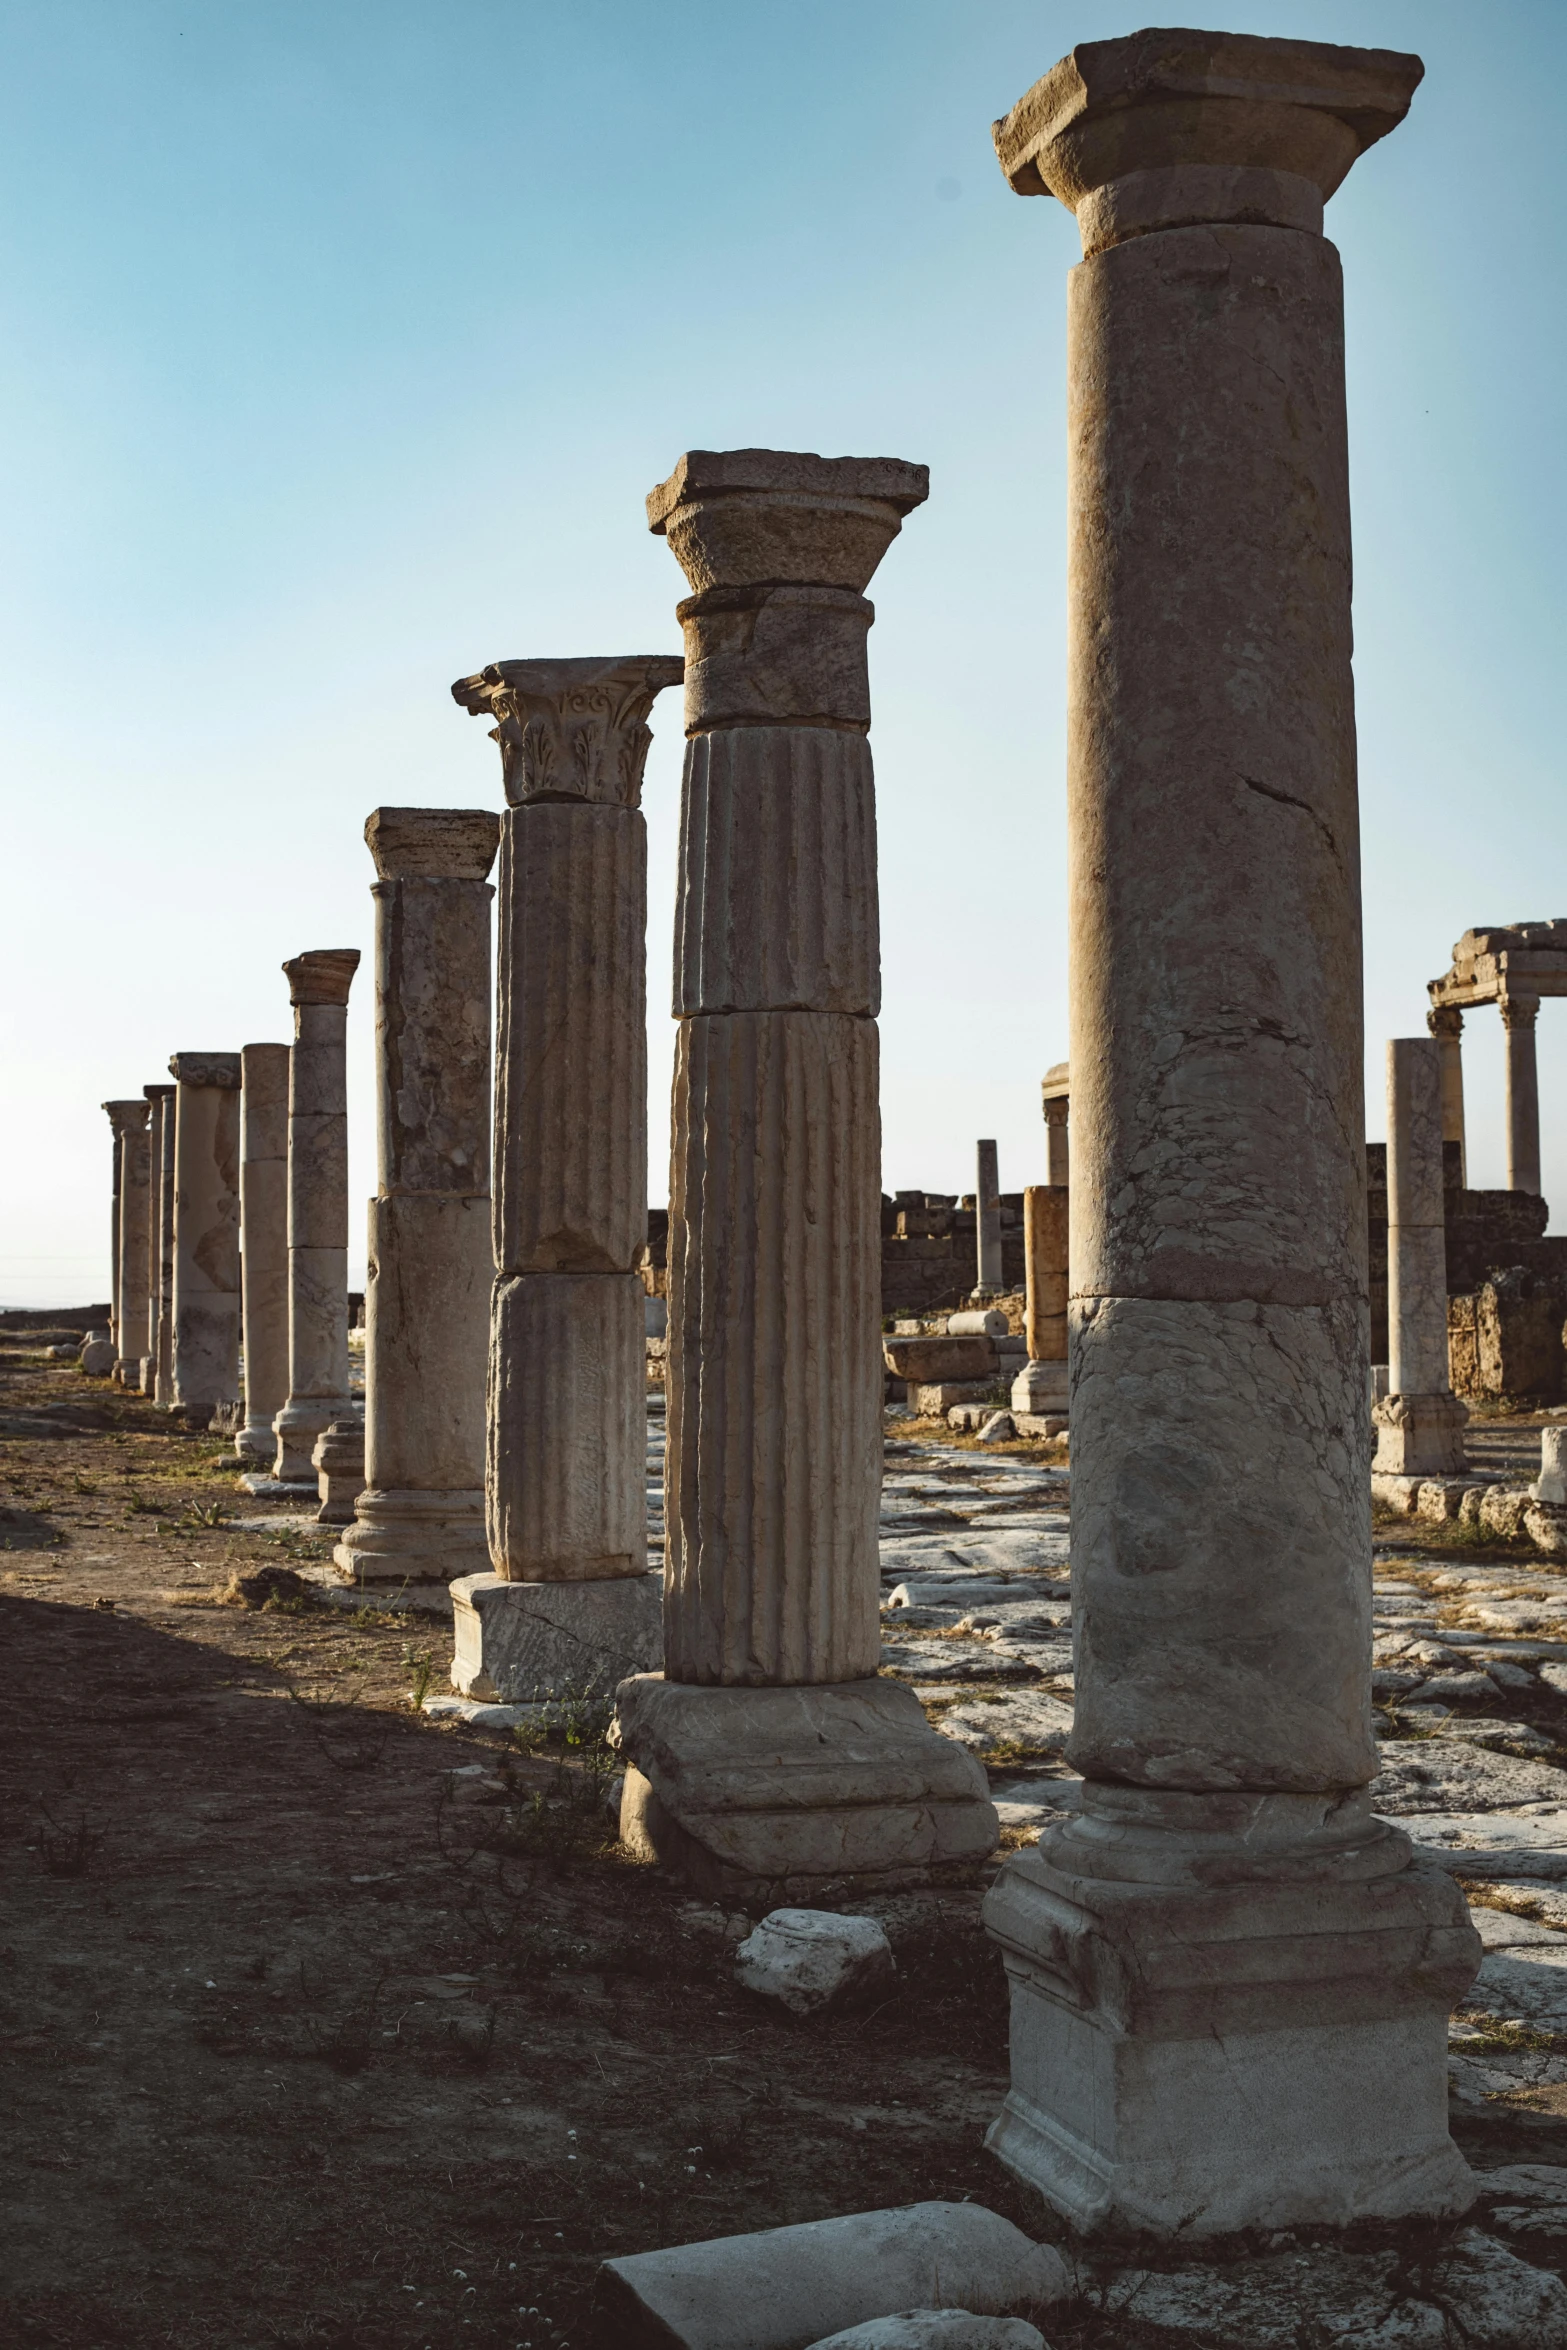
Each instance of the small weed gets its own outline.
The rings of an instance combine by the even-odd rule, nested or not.
[[[433,1650],[416,1650],[410,1645],[404,1647],[401,1663],[414,1673],[414,1683],[409,1695],[411,1708],[417,1713],[421,1711],[435,1673],[435,1656]]]
[[[1500,2019],[1485,2011],[1459,2011],[1453,2021],[1463,2029],[1464,2037],[1454,2045],[1457,2053],[1468,2054],[1475,2051],[1560,2053],[1567,2050],[1567,2036],[1540,2030],[1517,2019]]]
[[[187,1504],[180,1523],[202,1528],[213,1529],[222,1527],[226,1523],[227,1513],[221,1501],[203,1505],[193,1501]]]
[[[36,1847],[43,1865],[50,1875],[59,1878],[85,1877],[105,1841],[105,1832],[90,1826],[85,1810],[80,1810],[74,1823],[61,1823],[46,1807],[42,1807],[42,1818],[35,1831]]]
[[[98,1489],[95,1483],[78,1472],[73,1475],[72,1484],[73,1490],[79,1494],[88,1495],[95,1495]]]

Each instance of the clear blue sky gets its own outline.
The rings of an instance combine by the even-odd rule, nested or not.
[[[0,7],[0,752],[5,832],[0,1303],[69,1303],[107,1295],[108,1098],[164,1077],[168,1051],[288,1036],[284,956],[371,939],[364,815],[377,803],[500,805],[496,750],[447,697],[451,679],[495,657],[677,649],[678,568],[643,525],[642,498],[686,446],[770,445],[927,461],[933,489],[878,574],[871,653],[883,863],[885,1184],[971,1189],[973,1137],[996,1134],[1007,1189],[1043,1174],[1037,1077],[1066,1051],[1062,790],[1064,278],[1078,245],[1064,209],[1012,197],[993,163],[989,123],[1074,42],[1136,28],[1125,9],[1016,0],[550,0],[10,0]],[[1469,924],[1567,912],[1562,712],[1566,7],[1558,0],[1303,1],[1206,15],[1230,28],[1418,48],[1429,68],[1407,125],[1359,164],[1327,217],[1346,260],[1368,955],[1369,1134],[1382,1132],[1381,1040],[1423,1031],[1424,986]],[[659,705],[649,784],[654,1200],[665,1198],[669,943],[680,744],[676,696]],[[1501,1181],[1501,1047],[1493,1013],[1470,1021],[1471,1181]],[[1541,1014],[1545,1188],[1567,1221],[1567,1002]],[[373,1177],[368,967],[352,1007],[354,1258]]]

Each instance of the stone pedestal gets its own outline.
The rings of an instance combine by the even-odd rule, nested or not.
[[[1508,1188],[1538,1195],[1541,1189],[1536,1025],[1539,1008],[1539,997],[1512,992],[1498,1002],[1505,1037],[1505,1100]]]
[[[1372,1418],[1378,1433],[1373,1473],[1441,1477],[1462,1475],[1466,1465],[1463,1434],[1468,1410],[1451,1392],[1448,1363],[1442,1068],[1439,1042],[1426,1038],[1391,1040],[1387,1046],[1389,1311],[1390,1355],[1388,1392],[1373,1404]]]
[[[653,698],[683,674],[679,658],[660,655],[601,660],[502,661],[452,687],[462,707],[495,720],[508,807],[501,821],[495,1108],[494,1289],[490,1339],[486,1506],[490,1573],[457,1584],[454,1684],[468,1694],[603,1690],[658,1657],[658,1579],[647,1570],[644,1294],[637,1269],[646,1240],[645,821],[638,806]]]
[[[140,1364],[140,1390],[146,1397],[157,1400],[165,1311],[164,1188],[166,1176],[172,1188],[176,1087],[156,1085],[142,1088],[149,1107],[148,1189],[145,1286],[148,1297],[144,1352]],[[172,1228],[172,1200],[169,1201],[170,1232]]]
[[[1012,2085],[989,2143],[1074,2224],[1204,2234],[1462,2209],[1474,2185],[1446,2130],[1444,2023],[1480,1956],[1459,1892],[1366,1809],[1371,1778],[1368,1334],[1358,858],[1341,277],[1321,208],[1363,148],[1402,119],[1421,69],[1412,57],[1204,32],[1151,31],[1077,48],[996,127],[998,154],[1018,193],[1054,193],[1076,213],[1085,251],[1069,290],[1070,607],[1068,772],[1074,1197],[1070,1275],[1075,1721],[1067,1757],[1084,1776],[1080,1817],[1006,1864],[985,1908],[1013,1978]]]
[[[1066,1189],[1070,1181],[1069,1132],[1069,1064],[1064,1062],[1051,1067],[1042,1083],[1042,1105],[1046,1134],[1046,1183],[1048,1187]]]
[[[1046,1185],[1024,1189],[1025,1262],[1025,1333],[1029,1359],[1011,1386],[1011,1408],[1033,1415],[1060,1414],[1067,1409],[1068,1188]]]
[[[1433,1006],[1427,1013],[1427,1028],[1440,1048],[1442,1122],[1443,1143],[1457,1142],[1460,1154],[1460,1182],[1467,1187],[1467,1159],[1462,1054],[1463,1013],[1454,1006]]]
[[[368,819],[364,835],[375,862],[378,1195],[370,1204],[367,1288],[365,1482],[335,1559],[340,1571],[354,1582],[443,1582],[489,1570],[483,1503],[486,1357],[493,1264],[490,1189],[490,872],[501,819],[485,810],[380,808]]]
[[[238,1166],[240,1062],[238,1054],[183,1052],[170,1057],[169,1069],[177,1082],[174,1187],[174,1255],[172,1301],[172,1403],[193,1425],[207,1427],[219,1409],[237,1402],[239,1384],[240,1295]]]
[[[275,1419],[287,1401],[289,1389],[288,1113],[289,1047],[261,1042],[241,1049],[241,1158],[240,1162],[245,1418],[234,1444],[240,1458],[259,1464],[272,1463],[276,1452]]]
[[[996,1141],[980,1140],[977,1145],[976,1186],[975,1198],[977,1254],[976,1283],[970,1297],[975,1304],[983,1304],[999,1294],[1004,1285],[1001,1228],[1001,1210]]]
[[[906,514],[928,494],[923,467],[751,449],[688,454],[648,505],[695,591],[679,609],[686,637],[686,757],[676,932],[677,1043],[668,1256],[665,1680],[633,1679],[620,1689],[620,1737],[629,1762],[624,1832],[704,1888],[790,1890],[936,1878],[993,1848],[997,1828],[981,1774],[925,1724],[911,1694],[878,1681],[878,1512],[882,1426],[878,1065],[879,954],[864,590]]]
[[[149,1103],[142,1098],[113,1101],[103,1105],[114,1126],[117,1146],[116,1185],[118,1216],[115,1265],[115,1380],[139,1390],[148,1312],[147,1260],[150,1165],[149,1138]]]
[[[347,1138],[345,1048],[347,999],[360,958],[357,950],[315,950],[284,963],[295,1017],[295,1040],[290,1052],[288,1132],[289,1381],[287,1401],[273,1423],[278,1445],[273,1477],[281,1483],[314,1483],[312,1456],[316,1440],[334,1420],[355,1410],[348,1386],[347,1310]]]
[[[364,1421],[356,1415],[334,1421],[316,1442],[311,1462],[317,1474],[320,1503],[316,1518],[321,1524],[347,1526],[353,1522],[356,1502],[365,1486],[366,1430]]]

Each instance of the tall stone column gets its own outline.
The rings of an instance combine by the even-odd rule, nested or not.
[[[629,1679],[619,1691],[619,1728],[628,1763],[622,1834],[710,1890],[784,1899],[822,1888],[925,1882],[992,1849],[996,1818],[974,1758],[930,1731],[911,1689],[879,1678],[878,1543],[882,1418],[878,1066],[879,946],[864,589],[907,513],[927,497],[926,469],[898,461],[747,450],[688,453],[647,504],[694,590],[679,609],[686,640],[686,730],[675,978],[677,1038],[668,1255],[665,1676]]]
[[[287,1401],[289,1390],[288,1105],[290,1047],[277,1043],[253,1043],[242,1048],[240,1171],[245,1417],[234,1443],[238,1456],[259,1466],[270,1465],[276,1452],[275,1419]]]
[[[997,151],[1014,190],[1056,196],[1077,214],[1085,258],[1069,277],[1069,789],[1073,1154],[1070,1239],[1075,1725],[1067,1755],[1083,1776],[1080,1812],[1006,1864],[985,1908],[1012,1977],[1011,2090],[989,2144],[1072,2222],[1188,2235],[1463,2208],[1474,2185],[1446,2130],[1446,2019],[1480,1955],[1459,1891],[1371,1811],[1369,1415],[1358,843],[1340,266],[1321,209],[1362,150],[1401,121],[1422,68],[1411,56],[1205,32],[1153,31],[1077,47],[996,126]]]
[[[1026,1187],[1024,1196],[1025,1280],[1025,1330],[1028,1358],[1011,1389],[1012,1409],[1032,1415],[1060,1415],[1067,1410],[1068,1211],[1070,1195],[1068,1187],[1048,1185]]]
[[[1443,1097],[1441,1051],[1437,1040],[1416,1038],[1390,1040],[1387,1047],[1389,1316],[1389,1393],[1374,1402],[1372,1416],[1377,1432],[1374,1472],[1437,1477],[1464,1473],[1466,1408],[1451,1392],[1448,1364],[1446,1250],[1443,1168]]]
[[[1535,1033],[1540,1000],[1537,996],[1513,993],[1499,1000],[1505,1038],[1505,1091],[1508,1188],[1538,1195],[1541,1190],[1538,1083]]]
[[[981,1139],[977,1145],[975,1210],[977,1252],[976,1285],[970,1296],[974,1304],[985,1304],[998,1295],[1004,1286],[998,1163],[996,1141]]]
[[[484,1511],[486,1355],[493,1265],[489,1179],[491,1057],[490,884],[501,819],[487,810],[380,808],[369,817],[364,835],[375,862],[378,1192],[369,1209],[364,1486],[335,1556],[340,1572],[355,1582],[437,1583],[489,1571]]]
[[[605,1688],[657,1659],[659,1578],[646,1567],[646,1347],[639,1260],[646,1241],[646,827],[639,805],[653,699],[683,674],[677,656],[498,662],[451,689],[469,713],[494,717],[508,807],[501,821],[494,1158],[494,1290],[489,1357],[487,1507],[490,1572],[456,1582],[454,1684],[466,1693],[527,1699],[569,1686]]]
[[[1433,1006],[1426,1014],[1428,1030],[1440,1048],[1441,1071],[1442,1135],[1444,1143],[1457,1141],[1460,1153],[1460,1184],[1467,1186],[1467,1162],[1462,1053],[1463,1013],[1455,1006]]]
[[[1046,1182],[1048,1186],[1066,1188],[1070,1180],[1069,1135],[1069,1063],[1064,1062],[1051,1068],[1042,1082],[1042,1105],[1046,1134]]]
[[[278,1442],[275,1481],[318,1489],[311,1458],[317,1438],[336,1420],[359,1410],[349,1391],[347,1296],[347,1230],[346,1005],[359,958],[358,950],[313,950],[284,964],[295,1014],[295,1040],[290,1053],[288,1116],[289,1398],[273,1423]]]
[[[109,1262],[111,1294],[110,1337],[118,1360],[120,1344],[120,1208],[123,1162],[123,1134],[117,1112],[122,1105],[106,1101],[101,1106],[110,1119],[112,1139],[111,1238]]]
[[[103,1104],[114,1125],[117,1145],[117,1224],[115,1270],[115,1378],[119,1383],[139,1389],[147,1306],[146,1261],[150,1162],[149,1143],[149,1103],[143,1097]]]
[[[147,1316],[139,1383],[142,1394],[156,1400],[164,1309],[164,1183],[172,1180],[173,1132],[177,1089],[172,1085],[153,1085],[142,1088],[149,1105],[149,1167],[146,1266]]]
[[[237,1401],[239,1388],[240,1298],[238,1169],[240,1060],[238,1054],[181,1052],[172,1056],[168,1067],[177,1082],[174,1184],[174,1230],[172,1374],[173,1403],[193,1425],[206,1427],[219,1406]]]
[[[173,1360],[174,1314],[173,1301],[176,1205],[176,1156],[178,1087],[169,1089],[161,1119],[159,1176],[157,1195],[158,1233],[158,1287],[153,1398],[162,1409],[174,1403]]]

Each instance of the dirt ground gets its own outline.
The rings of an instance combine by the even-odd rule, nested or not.
[[[225,1449],[28,1345],[0,1342],[0,1602],[8,1701],[0,1729],[0,2342],[81,2350],[588,2346],[592,2276],[605,2255],[929,2197],[979,2199],[1045,2236],[1049,2219],[982,2150],[1006,2081],[1006,2000],[1000,1960],[977,1926],[977,1891],[883,1902],[899,1968],[896,1992],[869,2014],[800,2024],[733,1985],[729,1950],[743,1928],[618,1853],[602,1798],[610,1756],[592,1742],[536,1751],[420,1718],[417,1694],[443,1685],[450,1643],[438,1624],[288,1602],[257,1609],[230,1595],[231,1580],[287,1556],[277,1539],[215,1522],[245,1508]],[[1454,2123],[1475,2163],[1567,2162],[1567,2118],[1504,2106]],[[1129,2344],[1138,2329],[1085,2314],[1050,2328],[1053,2344]]]

